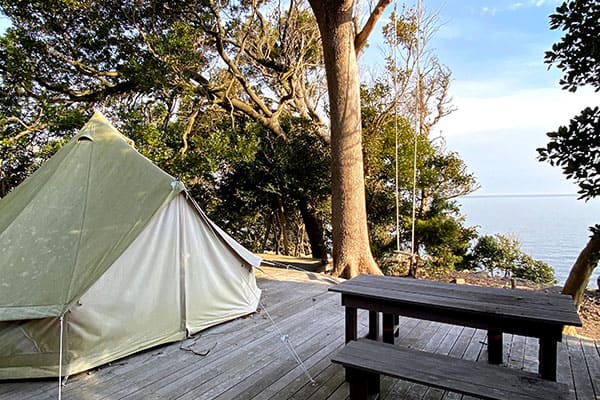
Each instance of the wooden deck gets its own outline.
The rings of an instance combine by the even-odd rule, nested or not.
[[[327,293],[327,288],[336,282],[331,278],[317,274],[265,267],[257,273],[263,294],[262,302],[268,310],[206,330],[183,342],[158,347],[69,378],[63,389],[62,398],[66,400],[85,399],[294,399],[347,399],[348,391],[342,367],[330,363],[330,355],[344,344],[344,314],[338,293]],[[432,322],[401,318],[399,342],[412,347],[487,363],[486,331]],[[600,400],[600,342],[566,336],[559,346],[558,381],[566,383],[571,387],[574,400]],[[0,382],[0,400],[24,400],[57,399],[57,380]],[[520,336],[504,335],[504,359],[507,366],[537,372],[537,340]],[[384,377],[382,381],[382,396],[383,400],[404,399],[468,399],[455,394]],[[313,383],[298,365],[285,345],[286,336],[293,345],[315,383]],[[367,332],[367,314],[359,314],[361,335]],[[278,324],[275,328],[270,320],[269,315]]]

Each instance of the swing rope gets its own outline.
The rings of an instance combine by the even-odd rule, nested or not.
[[[421,0],[417,0],[417,16],[416,49],[416,56],[415,60],[416,66],[416,76],[415,117],[413,163],[413,182],[412,205],[411,247],[411,264],[413,267],[416,262],[416,243],[415,236],[416,214],[417,168],[418,136],[419,138],[421,127],[421,97],[420,99],[421,91],[420,62],[420,52],[421,32],[420,28],[421,22]]]
[[[60,325],[59,342],[59,371],[58,376],[59,374],[58,387],[58,400],[62,399],[62,375],[63,353],[63,342],[64,320],[64,315],[63,313],[60,317],[59,321]]]
[[[420,74],[421,30],[422,4],[421,0],[417,0],[417,18],[415,66],[413,72],[416,77],[414,116],[413,155],[412,196],[411,237],[411,247],[410,251],[411,259],[411,269],[416,264],[416,237],[415,233],[416,221],[417,164],[418,148],[418,139],[421,129],[421,79]],[[399,67],[397,49],[398,45],[397,0],[394,4],[395,26],[395,39],[393,48],[394,70],[395,75],[393,80],[395,100],[394,108],[396,117],[394,126],[395,132],[395,189],[396,211],[396,250],[399,255],[400,251],[400,205],[399,182],[399,156],[398,99],[399,95],[398,84],[398,75]]]

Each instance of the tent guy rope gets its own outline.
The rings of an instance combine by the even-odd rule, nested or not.
[[[60,325],[59,342],[59,371],[58,378],[59,376],[58,383],[58,400],[62,400],[62,375],[63,343],[64,321],[64,315],[63,313],[60,317],[59,321]]]
[[[289,335],[284,333],[272,317],[268,310],[256,293],[252,291],[258,302],[260,308],[265,314],[277,332],[282,342],[286,347],[300,368],[301,368],[311,384],[316,384],[315,380],[314,380],[301,358],[296,351],[293,345],[290,340]],[[259,267],[256,268],[260,269]]]

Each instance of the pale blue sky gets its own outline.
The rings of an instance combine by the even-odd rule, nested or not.
[[[561,32],[549,31],[548,17],[562,1],[552,0],[473,0],[469,1],[449,0],[421,0],[424,8],[438,13],[441,26],[430,44],[440,60],[454,72],[451,93],[457,111],[444,119],[432,134],[441,134],[446,140],[448,148],[458,152],[478,179],[482,187],[476,194],[537,193],[576,193],[576,186],[566,181],[559,169],[537,161],[535,149],[547,143],[545,133],[568,123],[571,118],[587,105],[600,105],[600,95],[590,90],[582,90],[575,94],[562,91],[557,83],[562,73],[555,68],[548,69],[543,62],[544,52],[562,36]]]

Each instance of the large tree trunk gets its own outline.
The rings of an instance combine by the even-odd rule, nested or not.
[[[306,199],[304,198],[299,200],[299,208],[310,244],[312,257],[320,259],[326,263],[327,261],[326,248],[324,240],[324,233],[323,224],[317,213],[317,209]]]
[[[309,0],[318,23],[322,41],[330,104],[332,165],[332,217],[334,274],[349,278],[363,273],[382,274],[373,258],[368,238],[363,169],[359,82],[358,70],[354,45],[355,33],[353,27],[353,0]]]
[[[586,288],[593,271],[597,265],[600,257],[600,234],[594,233],[583,250],[582,250],[577,259],[570,272],[567,280],[563,288],[562,293],[571,295],[578,309],[579,309]]]

